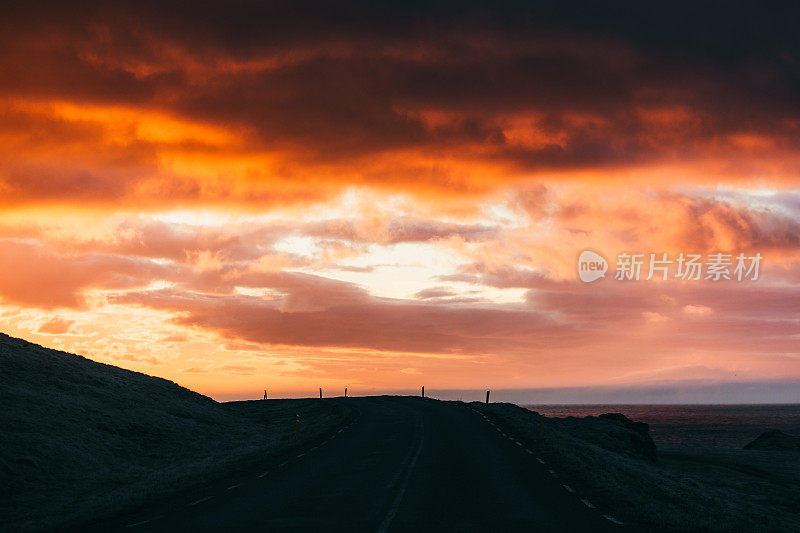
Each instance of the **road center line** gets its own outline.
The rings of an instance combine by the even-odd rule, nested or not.
[[[387,533],[393,519],[396,514],[407,488],[408,484],[410,478],[423,447],[424,437],[424,425],[420,424],[421,427],[419,441],[416,451],[407,468],[404,477],[393,501],[387,513],[378,530],[378,533]]]
[[[213,496],[207,496],[207,497],[197,500],[189,504],[189,506],[194,506],[207,501],[213,498]]]
[[[604,518],[612,522],[613,523],[620,525],[623,525],[623,522],[620,521],[611,516],[607,515],[603,515],[603,519]]]
[[[161,516],[157,516],[152,518],[132,524],[130,524],[125,527],[129,528],[132,528],[144,525],[152,522],[161,518]]]

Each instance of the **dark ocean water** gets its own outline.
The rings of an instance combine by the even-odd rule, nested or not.
[[[778,429],[792,435],[800,436],[800,404],[785,405],[526,405],[525,407],[544,415],[557,417],[598,415],[604,413],[621,412],[631,419],[649,424],[652,438],[658,446],[664,448],[678,446],[730,448],[741,448],[765,431],[771,429]]]

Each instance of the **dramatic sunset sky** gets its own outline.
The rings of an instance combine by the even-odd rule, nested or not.
[[[339,394],[346,385],[354,394],[427,389],[516,389],[507,398],[603,401],[627,390],[635,400],[783,401],[800,398],[800,64],[799,13],[723,3],[518,3],[488,10],[461,1],[421,7],[412,3],[234,2],[221,7],[165,0],[124,7],[21,3],[0,8],[0,332],[171,380],[218,399],[258,397],[266,387],[276,396],[314,395],[318,386]],[[580,282],[575,261],[583,249],[596,250],[613,262],[619,252],[763,254],[758,281],[660,280]]]

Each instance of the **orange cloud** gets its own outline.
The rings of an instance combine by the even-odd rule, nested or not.
[[[607,384],[626,379],[686,378],[699,368],[711,376],[741,373],[755,379],[800,374],[794,359],[800,231],[796,178],[800,165],[796,34],[777,31],[796,16],[776,8],[760,18],[693,5],[693,12],[722,22],[711,26],[684,20],[680,4],[643,6],[636,17],[622,17],[612,9],[576,18],[573,9],[526,4],[495,6],[490,14],[478,7],[360,6],[358,18],[325,4],[299,9],[278,4],[197,5],[188,11],[168,0],[157,4],[97,5],[88,16],[66,3],[0,9],[0,209],[0,328],[128,367],[159,372],[221,395],[261,386],[267,377],[293,391],[323,376],[337,385],[407,387],[429,377],[456,387]],[[582,285],[575,279],[575,259],[582,249],[594,249],[613,259],[617,253],[760,252],[766,259],[757,285],[667,282]]]
[[[663,36],[659,47],[634,24],[609,33],[598,16],[595,27],[576,29],[570,15],[558,11],[544,33],[537,25],[541,17],[511,17],[506,27],[488,23],[466,32],[457,17],[441,20],[442,30],[429,34],[398,16],[389,23],[378,13],[363,13],[378,20],[350,31],[285,32],[297,14],[280,9],[252,29],[249,10],[228,8],[223,18],[215,10],[174,18],[142,6],[98,8],[89,19],[77,18],[58,4],[47,7],[49,17],[23,7],[8,14],[3,34],[3,120],[0,126],[0,187],[5,208],[79,202],[115,208],[125,204],[139,210],[176,205],[239,208],[325,201],[354,184],[448,200],[455,196],[473,198],[535,178],[612,183],[764,183],[790,186],[799,166],[796,138],[799,119],[792,105],[792,70],[765,52],[757,32],[747,34],[764,58],[761,76],[745,66],[756,60],[751,55],[707,68],[715,58],[709,50],[694,50],[677,63],[669,51],[682,45]],[[734,56],[743,49],[742,36],[719,29],[716,42],[733,44],[723,49]],[[236,32],[222,30],[208,20],[241,20]],[[653,9],[660,22],[673,15]],[[763,86],[765,78],[775,80],[767,92]],[[158,31],[168,19],[170,31]]]

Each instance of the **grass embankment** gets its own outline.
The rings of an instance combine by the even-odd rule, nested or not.
[[[800,456],[796,453],[741,450],[695,450],[684,453],[651,454],[647,438],[643,439],[642,426],[634,426],[622,419],[590,417],[582,418],[546,418],[514,404],[475,404],[470,405],[485,413],[499,425],[520,438],[555,470],[563,480],[602,509],[606,509],[625,522],[660,531],[800,531]]]
[[[0,334],[0,518],[0,529],[9,531],[53,528],[78,524],[89,518],[101,517],[210,480],[232,468],[242,468],[296,445],[294,440],[295,418],[298,413],[302,419],[301,445],[343,424],[352,414],[338,402],[314,400],[279,400],[220,403],[171,382],[45,348]]]

